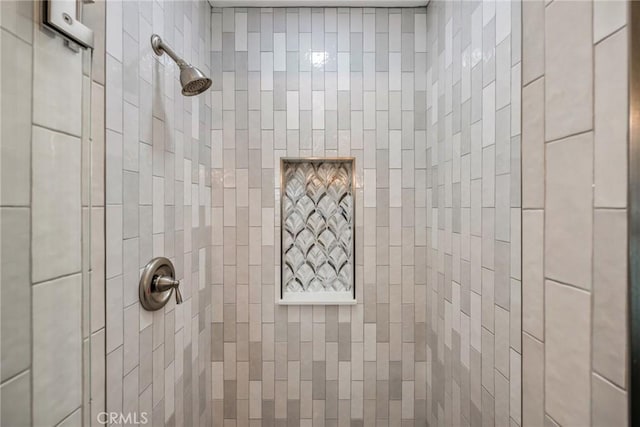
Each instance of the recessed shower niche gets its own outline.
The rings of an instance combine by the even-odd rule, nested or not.
[[[355,202],[354,195],[355,183],[354,178],[355,158],[281,158],[281,186],[282,190],[281,205],[281,275],[280,304],[354,304],[356,300],[354,273]]]

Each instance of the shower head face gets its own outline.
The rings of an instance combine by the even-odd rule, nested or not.
[[[188,66],[181,67],[180,78],[182,89],[182,94],[186,96],[194,96],[202,93],[209,89],[212,83],[211,79],[209,78],[197,68],[191,65],[186,65]]]
[[[151,37],[151,43],[153,50],[156,55],[161,56],[166,53],[180,68],[180,80],[182,88],[182,94],[185,96],[194,96],[203,93],[211,86],[212,82],[208,77],[197,68],[189,64],[181,58],[168,46],[163,42],[160,36],[154,33]]]

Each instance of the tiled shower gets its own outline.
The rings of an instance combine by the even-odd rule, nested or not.
[[[628,1],[583,0],[443,1],[367,3],[361,8],[335,2],[306,5],[306,1],[278,3],[188,0],[99,0],[81,4],[79,18],[94,31],[93,49],[82,49],[39,24],[45,7],[41,1],[0,1],[1,183],[1,333],[0,424],[4,426],[154,425],[338,427],[628,425],[629,396],[627,293],[628,47]],[[342,284],[353,284],[355,299],[340,304],[284,301],[285,282],[297,278],[283,250],[302,247],[306,263],[316,269],[306,248],[321,244],[337,275],[347,266]],[[284,196],[288,168],[301,163],[301,183],[327,179],[307,194],[317,205],[339,172],[352,187],[331,195],[329,212],[343,213],[352,235],[316,206],[320,226],[313,241],[291,244],[285,212],[297,198]],[[174,267],[183,299],[150,312],[140,304],[139,281],[149,260],[165,256]],[[149,41],[153,33],[212,80],[211,88],[196,97],[182,96],[179,67],[166,55],[156,56]],[[340,244],[345,254],[330,251]]]
[[[425,214],[426,144],[424,72],[426,68],[426,9],[221,9],[212,14],[212,73],[217,82],[212,91],[213,119],[213,292],[212,359],[214,420],[285,422],[295,425],[311,422],[322,425],[396,423],[406,420],[423,419],[426,406],[426,269],[414,266],[425,255]],[[355,211],[355,288],[360,302],[354,306],[285,306],[275,303],[280,284],[280,181],[280,157],[355,157],[356,178]]]

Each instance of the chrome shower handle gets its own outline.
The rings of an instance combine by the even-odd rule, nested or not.
[[[179,289],[180,281],[168,276],[156,276],[154,282],[155,288],[158,292],[162,292],[169,291],[172,289],[174,289],[176,296],[176,304],[181,304],[183,301],[181,293]]]

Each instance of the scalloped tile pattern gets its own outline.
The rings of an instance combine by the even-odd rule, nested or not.
[[[353,231],[354,219],[353,210],[352,161],[331,162],[314,160],[301,162],[284,162],[284,189],[282,211],[283,219],[283,287],[285,292],[318,292],[351,291],[353,287]]]

